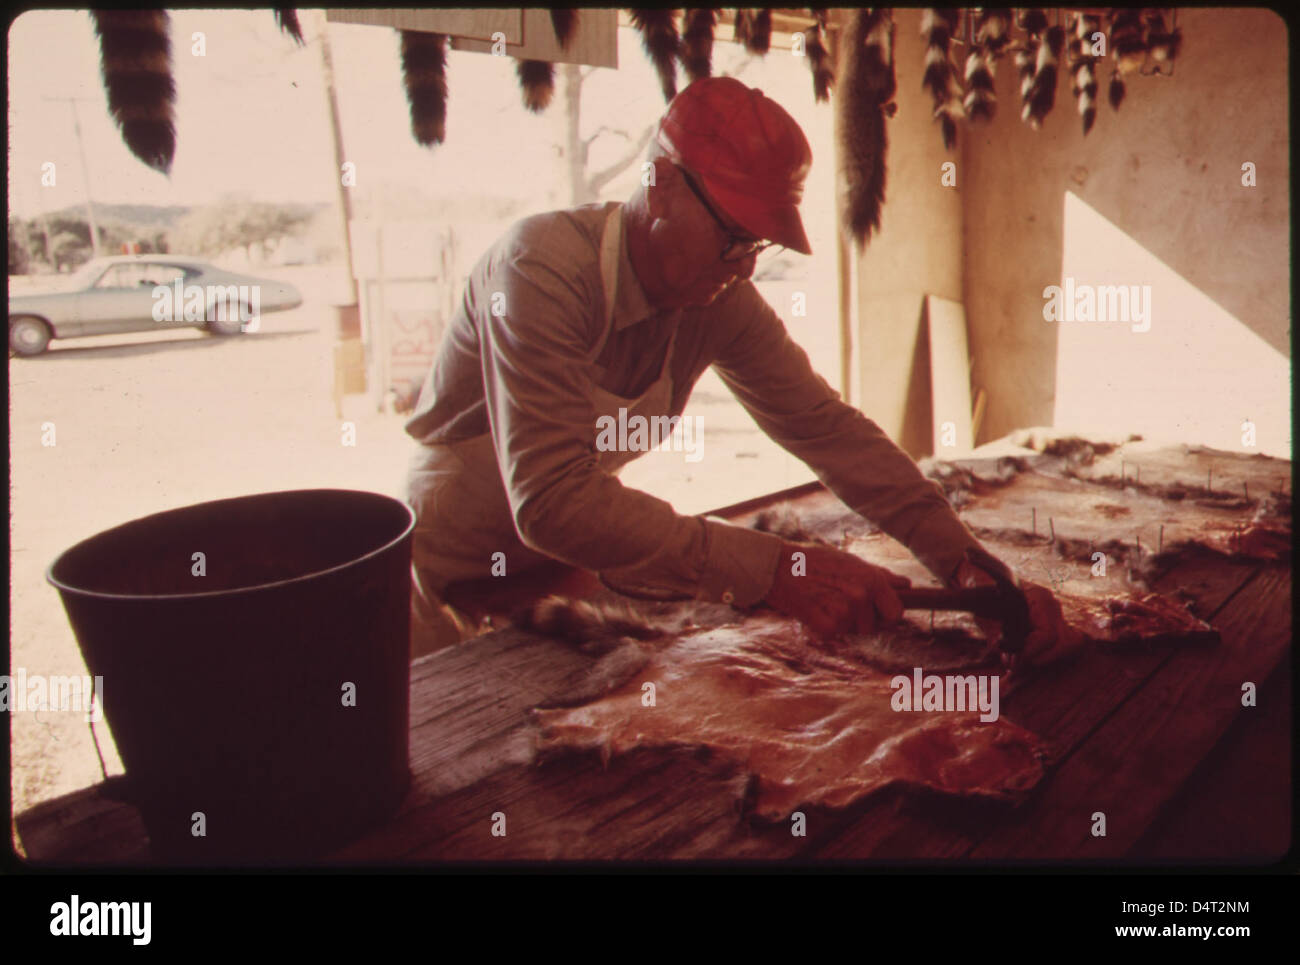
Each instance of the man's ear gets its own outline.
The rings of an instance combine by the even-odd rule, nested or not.
[[[651,217],[655,219],[663,218],[671,205],[671,200],[680,187],[680,173],[672,162],[664,156],[659,156],[653,160],[654,172],[653,183],[646,186],[647,206]]]

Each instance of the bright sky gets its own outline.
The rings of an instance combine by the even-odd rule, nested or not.
[[[16,19],[9,34],[10,210],[26,217],[84,202],[85,195],[70,105],[46,97],[85,97],[78,105],[93,197],[100,202],[192,205],[212,202],[231,192],[266,201],[311,202],[335,199],[333,160],[317,37],[325,19],[322,10],[299,10],[308,45],[301,49],[278,31],[271,10],[190,10],[171,11],[171,35],[177,98],[178,149],[170,178],[149,170],[128,152],[107,112],[99,70],[98,43],[87,11],[28,11]],[[389,28],[330,23],[329,30],[347,155],[357,164],[359,197],[376,182],[389,182],[439,198],[485,193],[535,199],[554,183],[560,112],[554,106],[538,118],[522,109],[512,59],[457,52],[450,53],[447,141],[432,151],[416,145],[401,80],[398,34]],[[636,131],[658,117],[665,105],[636,33],[620,29],[620,70],[597,70],[584,92],[584,134],[603,123]],[[813,106],[806,64],[776,49],[743,78],[781,100],[804,124],[819,159],[829,167],[829,151],[820,151],[815,128],[829,130],[830,106]],[[604,136],[593,145],[591,164],[598,168],[621,152],[625,142]],[[57,165],[57,185],[41,187],[41,165],[48,160]],[[192,54],[193,33],[206,35],[206,57]],[[736,46],[719,43],[714,63],[735,57]],[[632,184],[619,181],[613,196],[623,197]]]

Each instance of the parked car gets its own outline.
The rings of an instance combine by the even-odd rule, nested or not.
[[[158,330],[163,328],[200,327],[215,335],[231,335],[254,329],[262,313],[295,308],[303,303],[298,289],[284,282],[231,272],[191,257],[155,254],[96,258],[56,284],[53,290],[34,294],[12,295],[9,299],[9,345],[11,353],[29,357],[45,351],[51,339]]]

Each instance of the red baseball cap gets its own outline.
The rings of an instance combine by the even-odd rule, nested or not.
[[[797,209],[812,158],[810,146],[797,122],[779,104],[734,78],[706,76],[691,83],[673,98],[657,129],[657,141],[671,160],[691,172],[722,209],[755,236],[806,254],[813,253]]]

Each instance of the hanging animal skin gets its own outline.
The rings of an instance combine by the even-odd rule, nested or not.
[[[1011,22],[1012,14],[1010,8],[984,8],[976,10],[975,40],[995,64],[1005,51],[1011,39]]]
[[[1096,99],[1098,88],[1095,67],[1098,59],[1092,55],[1093,44],[1092,35],[1100,30],[1100,20],[1093,14],[1077,14],[1073,19],[1069,47],[1068,67],[1072,81],[1072,89],[1082,121],[1083,132],[1086,137],[1093,125],[1096,115]]]
[[[161,10],[96,10],[92,15],[100,43],[102,77],[110,114],[119,126],[125,143],[134,155],[151,168],[167,175],[174,159],[176,139],[174,121],[175,88],[171,68],[168,13]]]
[[[812,10],[819,20],[816,24],[803,32],[804,40],[804,52],[813,76],[815,101],[823,102],[828,100],[830,89],[834,81],[834,72],[830,56],[825,43],[826,10]]]
[[[290,36],[298,45],[302,46],[304,41],[296,10],[284,8],[276,8],[274,12],[279,28]]]
[[[770,49],[771,33],[771,10],[765,8],[757,11],[754,15],[749,31],[747,43],[747,49],[752,53],[760,55],[766,55]]]
[[[631,9],[629,13],[634,26],[642,35],[643,46],[655,67],[659,77],[662,91],[666,101],[671,101],[677,92],[676,73],[676,60],[678,55],[679,39],[677,27],[671,9]]]
[[[840,202],[844,223],[860,245],[864,244],[871,231],[878,230],[885,189],[886,117],[894,115],[896,84],[893,57],[893,23],[888,9],[874,8],[869,10],[855,9],[849,15],[845,32],[843,70],[836,107],[838,115],[837,132],[840,142],[841,163]]]
[[[1017,16],[1017,22],[1025,34],[1024,39],[1016,48],[1014,58],[1020,80],[1020,92],[1023,104],[1022,117],[1029,108],[1037,64],[1038,50],[1041,43],[1041,36],[1047,25],[1046,16],[1040,8],[1020,11]]]
[[[1120,74],[1125,75],[1138,71],[1144,63],[1147,55],[1147,42],[1144,36],[1140,9],[1117,8],[1111,12],[1111,49]]]
[[[996,110],[996,95],[994,87],[993,58],[977,34],[966,60],[965,75],[967,90],[963,104],[967,115],[973,121],[981,119],[992,120]]]
[[[554,93],[554,65],[546,61],[528,59],[518,61],[516,65],[517,74],[520,81],[524,106],[533,113],[541,113],[550,103]]]
[[[959,10],[926,8],[922,14],[921,32],[927,44],[922,86],[931,92],[934,103],[934,117],[940,121],[945,148],[951,149],[956,140],[956,122],[966,117],[962,102],[962,89],[949,58],[950,40],[957,27]]]
[[[1046,115],[1053,108],[1059,61],[1064,45],[1065,31],[1059,24],[1046,29],[1044,38],[1038,47],[1035,71],[1032,80],[1028,98],[1022,110],[1022,118],[1038,130]]]
[[[551,13],[552,25],[562,48],[567,50],[575,34],[579,11],[571,8],[552,8]]]
[[[681,52],[682,65],[691,81],[711,75],[711,59],[716,19],[716,10],[700,8],[685,10]]]
[[[1156,72],[1162,72],[1159,68],[1163,65],[1171,65],[1176,58],[1181,44],[1181,32],[1177,27],[1171,32],[1167,30],[1163,15],[1158,9],[1146,9],[1143,14],[1147,30],[1147,43],[1152,60],[1156,62]]]
[[[446,61],[446,35],[419,31],[400,31],[404,84],[410,108],[413,135],[421,146],[431,146],[444,140],[447,96]]]

